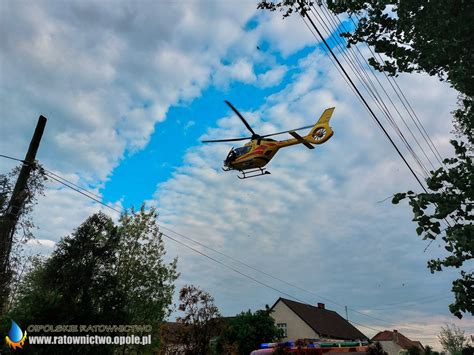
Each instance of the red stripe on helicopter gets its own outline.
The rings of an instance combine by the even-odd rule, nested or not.
[[[259,155],[263,154],[265,150],[270,146],[267,145],[260,145],[252,151],[248,153],[243,155],[235,160],[238,162],[245,160],[250,157],[255,155]]]
[[[260,145],[259,147],[254,149],[253,151],[248,153],[247,156],[251,156],[257,154],[261,154],[266,150],[267,146],[265,145]]]

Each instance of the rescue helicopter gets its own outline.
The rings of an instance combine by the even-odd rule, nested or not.
[[[285,131],[270,134],[262,135],[257,134],[242,115],[227,99],[225,102],[241,120],[252,135],[247,137],[211,140],[204,140],[203,143],[226,142],[241,141],[250,139],[250,141],[241,147],[231,149],[224,161],[223,171],[229,171],[234,170],[239,171],[242,175],[238,175],[238,179],[244,179],[269,174],[265,167],[278,151],[279,149],[298,144],[302,144],[310,149],[314,149],[314,145],[322,144],[332,137],[333,131],[329,125],[329,121],[336,107],[329,108],[325,110],[319,119],[316,124]],[[289,133],[293,138],[285,140],[277,141],[268,137],[279,135],[285,133]],[[301,130],[311,128],[308,134],[303,137],[295,132]]]

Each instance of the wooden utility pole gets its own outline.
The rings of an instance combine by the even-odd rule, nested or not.
[[[0,309],[1,311],[7,299],[9,292],[9,285],[11,277],[9,267],[10,256],[16,225],[20,216],[25,200],[28,194],[27,185],[30,174],[35,165],[35,158],[44,130],[46,124],[47,118],[41,115],[38,120],[36,128],[27,152],[7,208],[6,214],[0,218]]]

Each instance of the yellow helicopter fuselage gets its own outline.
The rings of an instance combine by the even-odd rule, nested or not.
[[[300,136],[294,131],[288,132],[295,138],[279,141],[267,138],[254,139],[247,143],[242,147],[232,149],[224,162],[225,170],[236,170],[243,171],[251,169],[258,169],[264,167],[275,155],[279,149],[298,144],[303,144],[309,148],[314,149],[313,144],[322,144],[332,137],[333,131],[329,125],[329,121],[335,108],[329,108],[323,113],[318,121],[306,136]]]

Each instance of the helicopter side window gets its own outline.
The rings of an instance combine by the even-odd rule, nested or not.
[[[240,156],[249,152],[251,148],[250,146],[246,146],[242,147],[234,149],[234,151],[236,155],[236,156]]]

